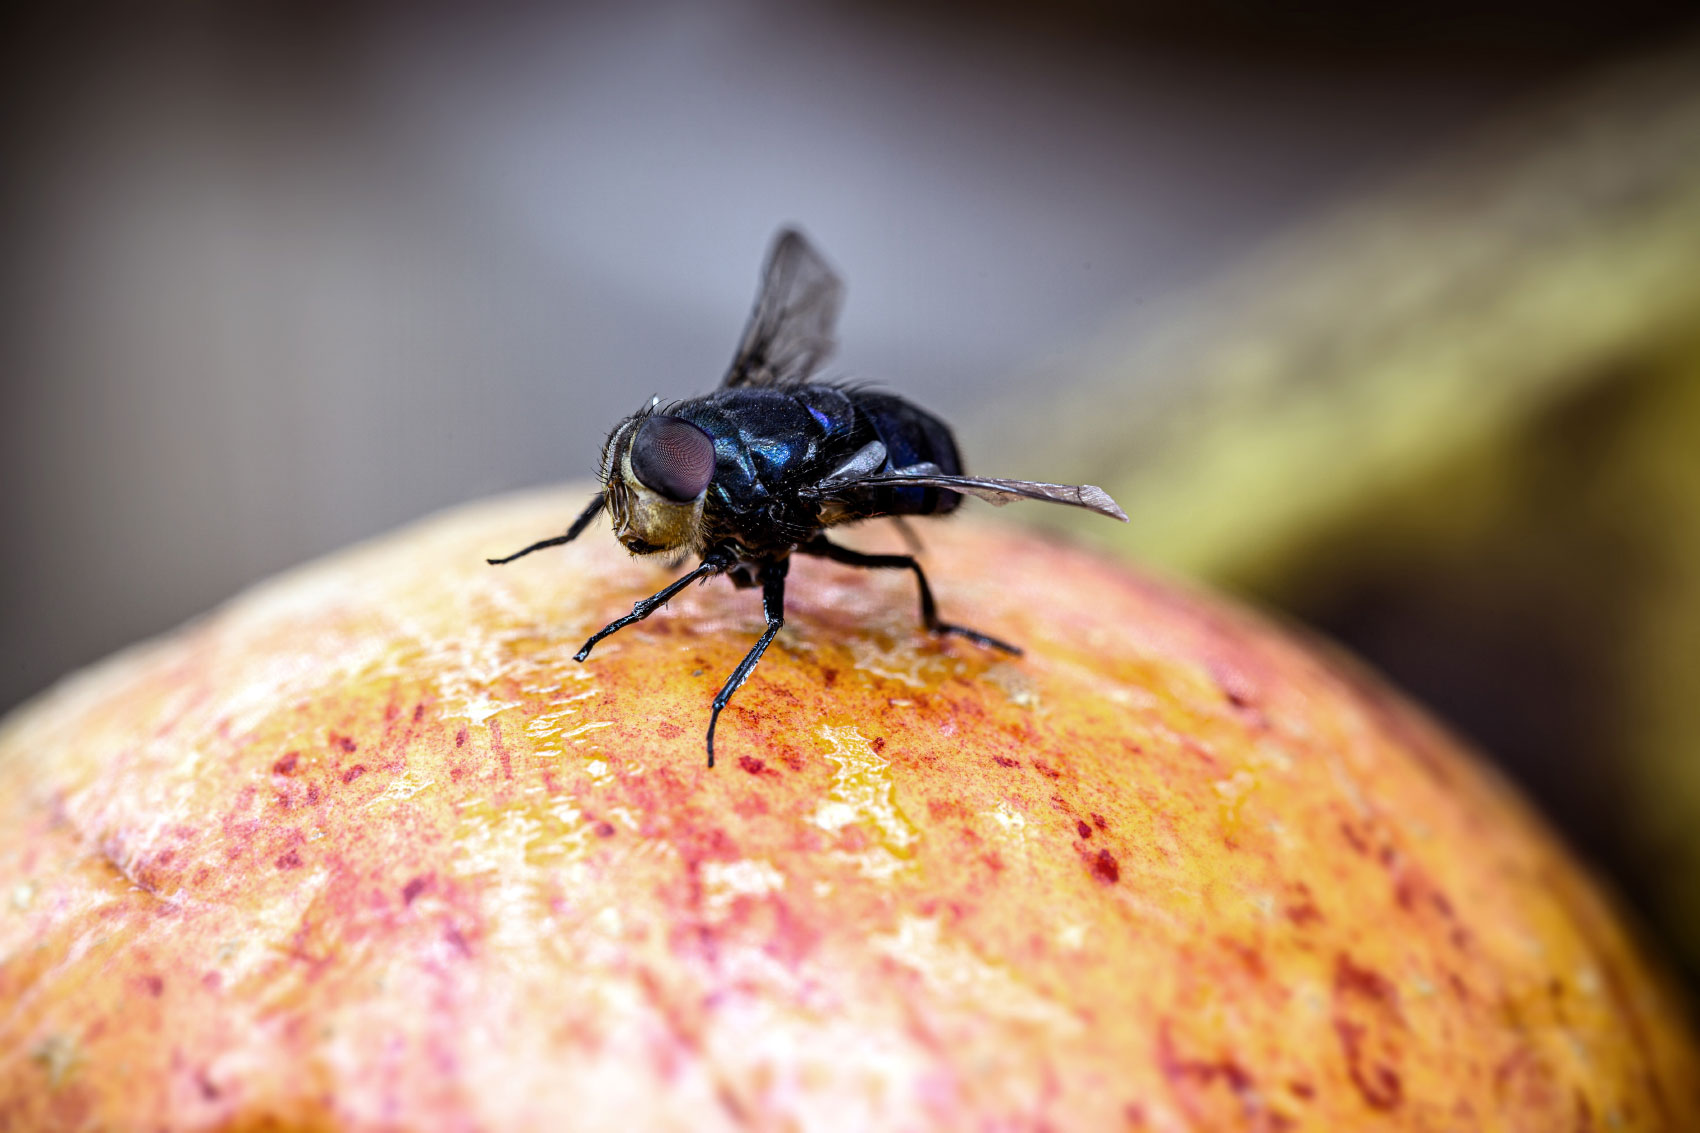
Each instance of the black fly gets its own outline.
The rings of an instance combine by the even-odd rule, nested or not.
[[[831,543],[823,533],[830,527],[871,518],[949,514],[968,493],[1000,505],[1023,497],[1074,505],[1125,521],[1127,516],[1101,488],[965,476],[951,430],[938,418],[894,394],[810,380],[835,347],[834,330],[845,291],[839,278],[801,234],[788,228],[778,235],[768,255],[760,293],[730,369],[714,394],[661,407],[654,403],[616,425],[603,448],[599,477],[604,486],[563,536],[546,539],[491,564],[507,563],[536,550],[572,541],[606,508],[620,541],[634,554],[681,553],[700,557],[699,565],[593,635],[575,657],[582,663],[601,639],[650,615],[692,582],[725,573],[739,589],[761,585],[767,629],[714,697],[707,735],[708,765],[714,765],[714,733],[718,717],[783,625],[785,581],[792,553],[824,557],[853,567],[910,569],[918,582],[922,623],[932,634],[953,634],[1013,655],[1021,652],[1016,646],[940,619],[924,571],[911,555],[865,554]]]

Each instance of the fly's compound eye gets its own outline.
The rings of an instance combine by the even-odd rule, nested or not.
[[[630,457],[632,471],[643,485],[667,499],[680,503],[692,502],[706,489],[715,472],[714,442],[701,428],[678,417],[661,415],[644,418],[632,442]]]

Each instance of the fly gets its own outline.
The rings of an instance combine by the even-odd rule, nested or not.
[[[575,539],[606,509],[618,539],[636,555],[670,554],[699,560],[691,570],[591,636],[575,657],[583,663],[597,643],[623,627],[645,619],[691,583],[725,574],[737,588],[761,587],[766,630],[728,678],[712,702],[706,742],[709,767],[714,765],[714,735],[720,713],[752,671],[784,623],[785,580],[793,554],[816,556],[854,567],[910,570],[918,583],[921,621],[931,634],[962,636],[984,647],[1019,656],[1019,647],[940,618],[923,568],[911,554],[864,554],[828,540],[827,529],[869,518],[948,515],[970,494],[1000,505],[1023,498],[1079,506],[1126,522],[1126,515],[1102,488],[967,476],[950,428],[936,416],[892,393],[813,380],[835,346],[835,328],[845,292],[841,280],[799,231],[780,231],[769,252],[758,297],[730,367],[715,393],[663,406],[657,400],[614,426],[601,453],[600,490],[566,532],[489,563],[498,565]]]

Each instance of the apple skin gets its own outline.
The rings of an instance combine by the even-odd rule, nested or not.
[[[582,488],[507,498],[451,513],[265,583],[207,618],[71,678],[0,727],[0,1129],[1034,1128],[1539,1130],[1700,1128],[1700,1061],[1679,1001],[1599,888],[1505,784],[1428,720],[1336,652],[1230,605],[1039,537],[969,519],[922,528],[943,615],[1027,646],[1021,660],[919,632],[912,578],[801,559],[791,571],[787,626],[721,720],[716,770],[702,758],[710,697],[760,631],[759,597],[715,580],[573,661],[582,640],[668,577],[594,528],[576,544],[496,569],[482,560],[564,527],[586,498]],[[878,524],[846,536],[867,548],[896,543]]]

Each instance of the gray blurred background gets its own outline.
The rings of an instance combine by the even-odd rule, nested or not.
[[[604,428],[643,399],[707,390],[729,359],[770,233],[783,221],[804,224],[851,284],[838,371],[889,383],[948,415],[997,401],[1098,331],[1223,271],[1265,241],[1449,143],[1475,125],[1665,34],[1685,17],[1680,5],[1394,5],[1369,18],[1344,3],[1295,18],[1218,5],[977,5],[693,2],[463,7],[386,4],[76,5],[7,18],[0,498],[0,709],[120,645],[173,626],[266,574],[441,507],[504,489],[590,474]],[[1017,446],[971,457],[1005,475],[1047,475]]]
[[[730,359],[773,231],[803,224],[851,285],[836,373],[891,385],[958,422],[976,469],[1108,485],[1137,522],[1084,528],[1080,536],[1275,605],[1345,642],[1484,746],[1632,899],[1700,985],[1700,29],[1691,3],[1410,0],[1381,5],[1075,0],[1054,4],[690,2],[457,6],[364,2],[125,5],[99,0],[1,16],[0,513],[0,712],[110,650],[170,628],[272,572],[458,502],[521,486],[589,476],[607,426],[646,399],[706,392]]]

